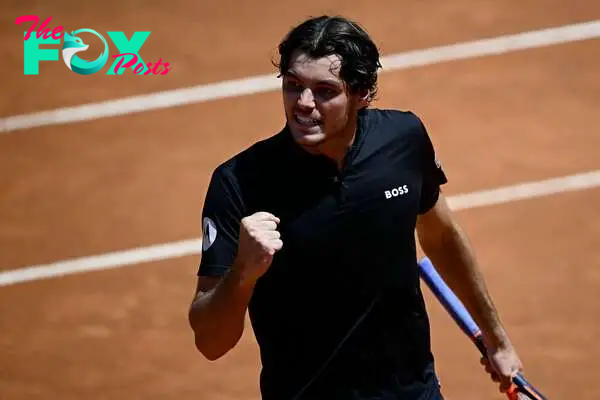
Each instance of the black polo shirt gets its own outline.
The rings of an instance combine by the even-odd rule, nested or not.
[[[432,358],[430,350],[429,324],[420,287],[414,231],[418,214],[426,212],[437,202],[440,185],[446,183],[446,177],[435,156],[433,145],[421,120],[413,113],[393,110],[365,109],[359,112],[356,138],[347,155],[343,170],[339,171],[334,162],[322,156],[309,154],[295,143],[287,127],[272,137],[258,142],[217,167],[211,178],[202,214],[204,238],[199,275],[219,276],[225,273],[235,259],[240,219],[259,211],[267,211],[279,217],[283,246],[265,275],[257,283],[249,308],[253,329],[260,347],[262,364],[261,385],[263,399],[291,399],[305,384],[313,379],[302,398],[352,398],[348,391],[392,390],[417,393],[430,387]]]

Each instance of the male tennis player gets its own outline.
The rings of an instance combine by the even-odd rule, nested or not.
[[[501,324],[466,237],[449,210],[439,187],[448,180],[435,155],[433,145],[421,120],[412,112],[369,108],[377,89],[379,52],[367,33],[357,24],[344,18],[324,16],[307,20],[290,31],[279,46],[283,101],[286,123],[280,132],[251,146],[214,169],[202,212],[204,236],[197,291],[188,314],[197,349],[211,361],[224,356],[241,338],[247,308],[260,349],[262,365],[260,385],[263,400],[330,399],[442,399],[430,347],[429,322],[421,292],[414,229],[422,247],[481,327],[490,348],[490,373],[506,392],[512,376],[522,368],[520,360]]]

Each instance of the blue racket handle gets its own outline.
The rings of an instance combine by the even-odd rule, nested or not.
[[[421,276],[431,290],[443,306],[467,336],[473,339],[480,334],[480,329],[462,303],[450,288],[446,284],[429,259],[425,256],[419,263],[421,271]]]
[[[419,261],[420,273],[422,279],[427,285],[460,328],[473,342],[479,350],[483,357],[487,357],[487,352],[480,329],[471,316],[461,301],[447,285],[435,268],[431,261],[428,257],[424,257]],[[520,392],[535,400],[546,400],[546,398],[538,391],[519,373],[513,379],[513,383],[518,387]]]

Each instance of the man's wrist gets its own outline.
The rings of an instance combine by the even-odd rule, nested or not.
[[[500,348],[507,348],[512,346],[512,345],[504,328],[500,325],[491,328],[484,332],[483,333],[488,346],[491,346],[497,349]]]
[[[245,264],[242,260],[236,259],[231,269],[230,268],[228,279],[238,288],[244,290],[253,290],[257,280],[252,275],[247,273],[248,269]]]

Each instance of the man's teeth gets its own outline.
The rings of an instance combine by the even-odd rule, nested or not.
[[[318,121],[314,119],[306,117],[304,117],[296,115],[296,120],[302,124],[307,125],[314,125],[318,124]]]

